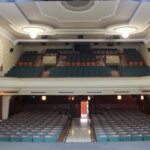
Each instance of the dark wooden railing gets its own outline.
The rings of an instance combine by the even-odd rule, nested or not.
[[[69,132],[71,125],[71,120],[68,120],[66,124],[65,125],[64,129],[60,135],[58,139],[58,142],[65,142],[67,136]]]

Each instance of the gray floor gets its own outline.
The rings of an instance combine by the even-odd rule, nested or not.
[[[8,142],[4,143],[0,143],[0,150],[99,150],[97,149],[102,150],[150,150],[150,142],[127,142],[109,143],[100,144],[96,143],[58,143],[54,144],[48,143],[17,143]]]

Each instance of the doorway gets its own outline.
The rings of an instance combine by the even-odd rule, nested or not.
[[[81,116],[80,114],[81,118],[85,118],[86,120],[89,116],[89,102],[87,101],[82,100],[81,103]]]

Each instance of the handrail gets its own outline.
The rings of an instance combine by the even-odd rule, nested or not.
[[[69,119],[65,125],[64,129],[60,135],[58,139],[58,142],[65,142],[67,136],[69,132],[71,124],[71,121]]]
[[[90,126],[91,136],[91,140],[92,142],[96,142],[96,136],[95,131],[93,125],[93,121],[91,117],[90,122]]]
[[[69,133],[71,126],[71,121],[72,123],[71,119],[68,124],[68,125],[65,136],[64,137],[63,142],[66,142],[67,137]]]

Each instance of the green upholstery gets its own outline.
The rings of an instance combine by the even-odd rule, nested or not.
[[[85,66],[87,67],[83,66],[85,67],[81,66],[83,67],[55,67],[51,68],[50,73],[50,75],[48,76],[53,77],[106,77],[111,76],[111,69],[108,67],[95,67]]]

